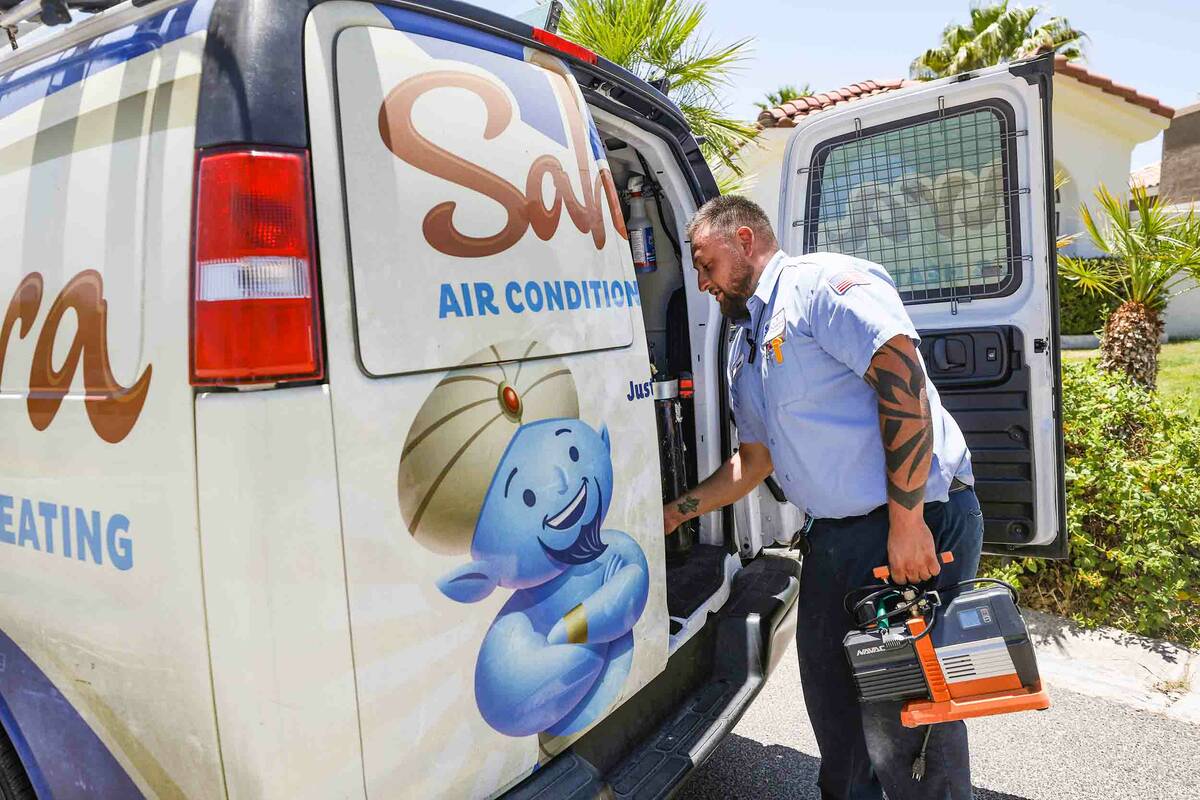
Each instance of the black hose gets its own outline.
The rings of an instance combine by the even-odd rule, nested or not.
[[[968,586],[982,583],[1002,586],[1008,590],[1013,600],[1014,604],[1019,606],[1019,595],[1016,587],[1006,582],[992,578],[976,578],[962,581],[957,583],[951,588],[956,589],[964,586]]]
[[[641,153],[635,149],[634,151],[642,167],[646,186],[650,189],[650,193],[654,200],[662,228],[673,247],[678,261],[682,264],[682,255],[679,242],[672,232],[664,212],[661,200],[662,186],[653,178],[649,165]]]

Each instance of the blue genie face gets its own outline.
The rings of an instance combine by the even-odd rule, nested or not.
[[[487,565],[495,583],[512,588],[526,588],[544,583],[571,566],[592,561],[606,549],[600,538],[601,525],[611,503],[613,476],[610,441],[606,426],[599,431],[576,419],[550,419],[522,426],[514,435],[502,457],[482,505],[472,542],[472,558]]]

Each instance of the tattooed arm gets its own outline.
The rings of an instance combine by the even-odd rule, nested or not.
[[[887,473],[889,524],[888,557],[891,574],[897,583],[918,582],[938,574],[940,570],[933,538],[923,518],[925,487],[931,464],[934,437],[923,371],[912,340],[905,335],[898,335],[887,342],[876,352],[864,377],[878,394],[878,412]]]
[[[773,464],[768,448],[760,443],[746,442],[741,444],[740,449],[714,473],[690,492],[664,505],[664,533],[669,534],[686,521],[730,504],[749,493],[773,471]]]

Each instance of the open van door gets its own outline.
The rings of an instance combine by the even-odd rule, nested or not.
[[[881,263],[891,274],[922,338],[920,352],[944,403],[961,427],[971,451],[977,492],[985,518],[985,552],[1065,558],[1066,537],[1055,245],[1051,135],[1052,58],[1048,56],[913,87],[812,115],[799,123],[785,153],[778,229],[785,252],[835,251]]]

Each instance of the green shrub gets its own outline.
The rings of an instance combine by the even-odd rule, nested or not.
[[[1067,279],[1060,274],[1058,278],[1060,309],[1060,318],[1059,329],[1061,334],[1068,335],[1090,334],[1102,328],[1108,315],[1118,304],[1117,300],[1106,295],[1096,294],[1090,295],[1081,290],[1076,282]]]
[[[1200,420],[1183,412],[1177,403],[1139,388],[1120,376],[1099,371],[1093,361],[1064,366],[1063,401],[1070,556],[1068,561],[1049,562],[1026,559],[986,558],[984,572],[1020,585],[1024,604],[1073,618],[1081,623],[1111,625],[1153,637],[1164,637],[1190,645],[1200,644]]]

